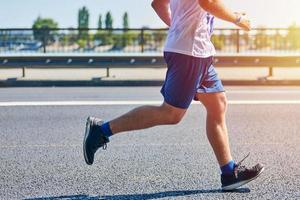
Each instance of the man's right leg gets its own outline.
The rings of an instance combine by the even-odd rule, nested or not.
[[[172,106],[164,102],[161,106],[143,106],[136,108],[125,114],[109,122],[110,127],[113,134],[116,134],[122,132],[128,131],[137,130],[153,127],[158,125],[175,124],[179,123],[184,115],[187,109],[183,109]]]

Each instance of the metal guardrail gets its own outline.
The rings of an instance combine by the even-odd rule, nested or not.
[[[93,68],[106,68],[108,77],[110,68],[117,68],[124,67],[137,68],[141,66],[151,68],[166,67],[162,55],[163,47],[167,34],[167,29],[56,29],[0,29],[0,68],[23,68],[23,77],[27,68],[80,68],[84,67]],[[238,29],[215,29],[212,39],[218,53],[215,59],[216,67],[269,67],[269,76],[273,76],[273,68],[278,67],[300,67],[300,28],[293,28],[260,28],[254,29],[250,32],[245,32]]]
[[[109,76],[109,68],[139,68],[143,67],[152,68],[162,68],[167,67],[162,55],[142,55],[127,55],[119,56],[121,55],[99,56],[83,55],[57,56],[53,55],[27,56],[4,56],[0,57],[0,68],[23,68],[23,77],[25,77],[25,69],[28,68],[95,68],[105,68],[107,71],[107,76]],[[219,55],[214,58],[215,66],[220,67],[269,67],[269,76],[273,76],[273,68],[278,67],[300,67],[300,55],[277,56],[273,55]]]
[[[268,67],[269,70],[268,75],[266,78],[272,77],[274,68],[279,67],[289,68],[294,67],[300,67],[300,55],[289,55],[285,56],[267,55],[239,55],[235,56],[231,55],[229,56],[217,56],[214,61],[215,61],[215,66],[218,67],[239,67],[237,68],[244,67]]]

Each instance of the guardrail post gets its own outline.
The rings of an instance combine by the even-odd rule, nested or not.
[[[141,53],[145,52],[144,51],[144,29],[141,29]]]
[[[43,37],[43,53],[46,53],[46,47],[47,43],[46,45],[47,41],[47,40],[46,36],[47,38],[46,33],[47,33],[46,30],[47,32],[46,28],[44,28],[42,29]]]
[[[271,65],[269,68],[269,72],[268,77],[272,77],[273,75],[273,67]]]
[[[26,67],[22,67],[22,78],[26,77],[25,76],[25,71]]]
[[[106,70],[106,77],[109,77],[110,75],[109,67],[107,67]]]

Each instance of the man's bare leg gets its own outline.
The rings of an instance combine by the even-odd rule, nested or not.
[[[197,94],[197,97],[199,100],[205,107],[207,111],[206,127],[207,135],[209,141],[214,151],[216,157],[220,166],[224,166],[230,161],[232,160],[230,149],[227,129],[226,124],[225,116],[227,104],[226,96],[224,92],[216,93]]]
[[[83,145],[83,151],[85,160],[88,165],[92,165],[94,161],[94,155],[100,147],[106,148],[106,145],[109,141],[109,137],[115,134],[123,132],[148,128],[159,125],[173,124],[177,124],[181,120],[185,113],[186,109],[177,108],[168,104],[164,102],[161,106],[143,106],[136,108],[125,114],[111,121],[105,123],[101,120],[94,117],[89,117],[86,123],[86,127]]]
[[[136,108],[129,112],[109,122],[110,127],[113,134],[116,134],[121,132],[128,131],[143,129],[153,127],[158,125],[173,124],[177,124],[181,120],[187,110],[174,107],[164,102],[161,106],[144,106]]]

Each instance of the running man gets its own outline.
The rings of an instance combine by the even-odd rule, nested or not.
[[[206,124],[207,136],[214,152],[221,170],[221,182],[223,190],[233,190],[257,178],[264,169],[262,165],[258,164],[252,167],[247,168],[238,163],[233,160],[231,155],[225,118],[227,103],[225,91],[213,65],[213,57],[215,54],[215,49],[210,39],[213,29],[213,24],[214,16],[220,19],[233,23],[244,30],[250,31],[250,22],[243,13],[234,13],[225,7],[222,0],[153,0],[152,7],[161,19],[169,28],[168,34],[164,49],[164,58],[168,67],[165,81],[160,93],[164,96],[164,102],[159,106],[144,106],[136,108],[125,114],[113,120],[106,122],[94,117],[89,117],[87,120],[84,140],[83,145],[84,157],[87,164],[92,165],[94,161],[94,154],[101,147],[105,149],[110,137],[122,132],[144,129],[160,125],[167,125],[179,123],[185,114],[193,99],[200,102],[205,106],[207,113],[207,120]]]

